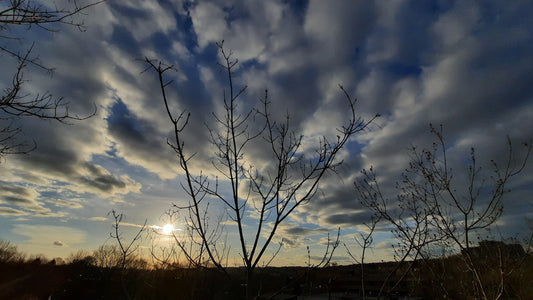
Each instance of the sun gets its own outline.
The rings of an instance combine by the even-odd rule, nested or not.
[[[167,224],[162,227],[162,233],[166,235],[171,235],[174,230],[174,228],[172,224]]]

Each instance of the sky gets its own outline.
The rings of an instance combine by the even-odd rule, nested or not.
[[[353,237],[363,229],[371,214],[358,200],[353,184],[361,176],[360,169],[374,167],[385,192],[394,201],[394,184],[407,166],[410,146],[430,147],[435,138],[429,133],[429,124],[443,125],[450,161],[459,175],[466,169],[465,160],[474,146],[481,166],[490,173],[489,159],[506,159],[508,135],[519,154],[519,144],[533,137],[533,25],[531,1],[303,1],[260,1],[110,0],[87,9],[80,17],[87,30],[61,25],[55,33],[35,28],[13,28],[8,32],[20,36],[20,40],[0,40],[4,44],[22,53],[33,44],[33,51],[44,65],[54,68],[53,76],[34,66],[26,67],[24,89],[29,96],[48,92],[69,102],[70,113],[87,116],[97,107],[96,116],[67,124],[30,118],[16,119],[26,141],[35,141],[37,148],[27,155],[8,155],[0,162],[0,238],[12,241],[27,253],[66,257],[79,249],[91,250],[114,241],[108,237],[112,229],[111,209],[125,214],[124,234],[138,229],[137,225],[162,226],[169,222],[165,213],[173,204],[184,205],[189,202],[180,185],[184,179],[175,155],[165,141],[172,136],[172,124],[167,120],[155,73],[145,71],[144,58],[157,59],[174,66],[178,72],[168,73],[173,82],[167,89],[172,110],[191,112],[191,120],[183,134],[190,153],[198,153],[194,170],[214,176],[207,127],[213,120],[213,113],[220,110],[228,79],[217,64],[220,59],[215,43],[224,40],[224,46],[240,61],[234,75],[235,86],[248,86],[241,98],[243,108],[257,105],[267,88],[274,118],[283,118],[289,113],[294,131],[305,136],[305,146],[311,148],[322,135],[335,137],[335,129],[346,122],[346,102],[339,83],[357,100],[356,113],[367,121],[377,114],[381,116],[364,132],[354,136],[338,157],[344,161],[338,173],[325,177],[315,198],[295,211],[278,230],[285,243],[275,263],[305,265],[308,245],[312,256],[320,256],[328,233],[335,235],[339,227],[342,241],[355,253],[359,251]],[[505,210],[491,234],[521,238],[531,227],[528,222],[533,216],[533,164],[530,160],[522,173],[508,184],[512,192],[505,196]],[[371,260],[391,259],[389,226],[378,226]],[[8,53],[0,52],[0,87],[4,89],[10,84],[17,63]],[[239,262],[234,225],[225,226],[234,261]],[[250,147],[252,162],[257,165],[268,163],[260,147]],[[340,246],[333,260],[349,264],[347,252]],[[223,206],[213,201],[213,220]],[[173,225],[179,229],[185,224],[178,218]],[[251,226],[256,220],[251,216],[246,221]],[[60,8],[69,2],[55,1]],[[151,241],[145,237],[143,248]]]

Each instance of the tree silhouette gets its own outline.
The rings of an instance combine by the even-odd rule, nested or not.
[[[508,186],[510,179],[520,174],[526,165],[531,151],[531,141],[524,143],[524,150],[521,159],[517,159],[510,139],[507,140],[508,153],[502,166],[491,160],[492,168],[488,175],[478,164],[474,148],[471,148],[469,164],[467,168],[465,179],[461,179],[457,171],[450,166],[442,126],[438,128],[431,126],[431,132],[436,138],[432,148],[419,150],[415,147],[411,148],[409,165],[406,169],[396,187],[398,191],[394,204],[383,194],[373,168],[362,171],[363,178],[354,184],[363,205],[369,208],[393,227],[393,233],[398,241],[398,246],[394,249],[396,254],[400,254],[402,261],[409,257],[414,260],[421,259],[428,261],[434,252],[432,248],[436,245],[458,251],[471,277],[471,285],[464,288],[468,290],[473,290],[475,298],[488,299],[487,286],[482,278],[482,262],[471,253],[474,246],[472,240],[482,230],[488,229],[501,217],[504,207],[504,196],[510,192]],[[505,278],[502,275],[495,298],[499,299],[502,295]]]
[[[35,28],[47,31],[59,31],[58,25],[74,26],[81,31],[85,30],[84,24],[79,18],[88,8],[104,1],[100,1],[82,5],[75,1],[70,1],[69,7],[52,7],[56,3],[45,3],[35,0],[10,0],[1,2],[0,9],[0,51],[7,54],[18,62],[11,81],[0,95],[0,123],[0,159],[8,154],[16,154],[27,153],[35,149],[35,142],[28,142],[20,138],[22,131],[16,124],[17,120],[24,117],[36,117],[42,119],[50,119],[65,123],[71,120],[83,120],[94,115],[96,110],[87,116],[79,116],[69,112],[69,104],[61,97],[55,97],[49,93],[33,95],[24,92],[24,86],[27,82],[24,78],[24,72],[29,65],[42,69],[51,74],[55,70],[47,66],[33,52],[34,43],[23,52],[10,48],[5,42],[12,40],[24,40],[22,36],[12,35],[12,27],[19,27],[31,31]]]
[[[191,234],[189,238],[197,244],[194,250],[181,244],[180,248],[195,265],[199,265],[198,256],[192,252],[202,253],[213,266],[225,272],[224,258],[228,255],[228,248],[218,249],[217,242],[222,230],[218,222],[213,228],[208,219],[209,199],[216,199],[226,206],[227,220],[235,224],[239,242],[239,252],[246,270],[248,286],[247,297],[252,297],[250,285],[254,271],[262,260],[280,225],[300,206],[310,201],[317,192],[321,180],[329,170],[334,172],[341,162],[336,159],[338,153],[354,135],[366,129],[377,116],[366,122],[357,116],[355,108],[356,100],[351,97],[341,85],[340,88],[347,100],[349,119],[345,125],[337,129],[337,136],[333,140],[323,137],[319,140],[314,157],[306,158],[302,152],[302,143],[304,136],[295,134],[291,129],[290,116],[286,116],[285,122],[277,123],[272,118],[267,90],[259,106],[246,112],[241,112],[238,108],[239,97],[246,91],[246,87],[238,89],[234,87],[233,76],[239,60],[232,58],[232,53],[225,50],[222,43],[217,43],[222,60],[220,65],[227,74],[227,91],[221,101],[224,109],[222,115],[212,114],[216,122],[215,128],[208,128],[211,142],[215,150],[212,154],[212,164],[219,176],[214,180],[205,175],[193,173],[190,166],[194,156],[187,154],[185,141],[183,135],[191,117],[190,113],[182,112],[176,115],[170,110],[169,100],[166,94],[166,87],[171,83],[164,78],[166,72],[174,70],[172,66],[146,58],[148,69],[155,71],[158,77],[165,109],[174,131],[174,140],[168,143],[177,154],[180,167],[183,171],[185,180],[182,186],[189,196],[189,205],[185,207],[173,206],[178,211],[185,210]],[[254,162],[247,154],[248,146],[254,143],[265,143],[265,149],[269,150],[272,158],[267,168],[258,167],[259,162]],[[251,234],[245,232],[244,228],[247,215],[251,210],[255,210],[257,218],[252,225],[253,229]],[[229,195],[223,192],[229,190]]]

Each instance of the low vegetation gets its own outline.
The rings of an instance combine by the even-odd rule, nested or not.
[[[19,251],[15,245],[7,241],[0,241],[0,299],[245,299],[247,277],[245,268],[228,268],[229,277],[213,268],[190,268],[152,263],[140,257],[130,256],[125,268],[121,268],[120,253],[115,246],[105,245],[92,252],[79,251],[70,256],[66,261],[57,258],[50,260],[43,257],[28,257]],[[428,261],[375,263],[365,264],[365,295],[363,296],[361,286],[361,268],[358,264],[339,266],[334,263],[322,268],[296,267],[270,267],[261,269],[251,288],[256,294],[255,299],[294,299],[299,296],[322,295],[323,299],[360,299],[377,295],[386,276],[392,274],[380,299],[395,299],[406,296],[417,297],[421,299],[475,299],[469,272],[465,272],[468,266],[460,252],[450,256],[435,258]],[[529,250],[520,245],[493,241],[484,241],[471,249],[474,262],[482,275],[481,279],[490,298],[500,293],[501,276],[504,272],[506,277],[500,299],[527,299],[533,292],[533,260]]]

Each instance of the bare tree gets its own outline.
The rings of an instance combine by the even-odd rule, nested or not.
[[[223,231],[224,227],[223,222],[223,215],[219,215],[215,222],[209,222],[208,209],[209,203],[204,207],[200,207],[202,214],[199,219],[203,230],[207,233],[206,238],[213,247],[212,249],[208,249],[204,240],[198,234],[197,220],[192,213],[196,211],[190,207],[173,204],[173,206],[168,212],[170,220],[181,218],[188,220],[183,226],[183,230],[171,232],[171,236],[180,254],[184,255],[188,267],[199,268],[208,268],[214,266],[226,274],[225,269],[229,255],[230,247],[227,243],[220,243],[223,245],[215,246],[224,236]],[[210,255],[214,255],[215,260],[212,260]]]
[[[92,252],[92,257],[93,255],[95,261],[95,265],[101,268],[113,268],[121,266],[122,264],[123,257],[121,252],[117,245],[104,245],[106,244],[100,246]]]
[[[70,253],[68,257],[66,258],[66,262],[69,264],[76,264],[91,265],[95,262],[94,258],[91,254],[91,252],[83,249],[79,249],[74,252]]]
[[[175,244],[167,245],[164,246],[152,244],[150,249],[150,253],[152,261],[152,263],[156,268],[161,269],[176,269],[182,267],[180,257],[180,253],[176,248]]]
[[[153,262],[163,268],[174,268],[184,266],[190,268],[194,268],[207,267],[209,261],[205,256],[205,251],[203,251],[201,243],[194,240],[193,228],[186,224],[184,228],[174,229],[173,225],[180,216],[178,210],[171,208],[164,213],[166,224],[171,224],[172,228],[169,232],[162,232],[160,227],[153,227],[149,233],[152,241],[150,252]],[[185,263],[180,255],[185,255]],[[188,254],[196,254],[193,256]],[[192,249],[197,248],[196,251]]]
[[[6,263],[10,262],[17,263],[24,261],[25,255],[25,254],[19,251],[17,246],[11,242],[7,240],[0,239],[0,263]]]
[[[134,261],[135,252],[139,249],[139,243],[146,228],[147,219],[141,227],[140,225],[138,230],[136,230],[134,235],[129,242],[124,238],[123,233],[120,228],[122,222],[125,217],[123,213],[119,213],[113,210],[109,213],[113,216],[114,222],[112,226],[114,230],[110,233],[110,237],[116,240],[118,247],[113,248],[111,249],[117,252],[113,254],[118,255],[119,257],[117,268],[118,266],[120,273],[121,284],[124,295],[127,299],[131,299],[130,298],[126,281],[126,275],[128,266],[128,262]]]
[[[44,70],[49,73],[53,73],[53,68],[46,66],[38,57],[32,54],[34,43],[26,50],[21,52],[10,47],[7,42],[15,40],[22,41],[23,37],[10,35],[14,26],[31,30],[36,27],[47,31],[59,31],[58,25],[74,26],[81,31],[85,30],[84,24],[79,18],[88,8],[104,1],[93,2],[85,5],[80,5],[76,0],[70,1],[70,7],[58,7],[53,3],[46,3],[36,0],[6,0],[0,3],[0,51],[7,54],[17,60],[17,66],[11,81],[0,96],[0,121],[4,124],[0,125],[0,159],[8,154],[16,154],[27,153],[35,149],[35,142],[22,141],[18,140],[22,132],[16,121],[23,117],[35,117],[43,119],[50,119],[65,123],[71,120],[81,120],[91,117],[96,113],[96,109],[87,116],[79,116],[69,112],[69,104],[61,97],[54,97],[49,93],[33,95],[24,92],[24,70],[30,65]]]
[[[427,252],[424,252],[427,246],[442,239],[441,235],[434,235],[431,225],[431,210],[424,206],[420,200],[418,194],[405,192],[397,195],[396,200],[399,205],[391,207],[390,202],[383,193],[377,181],[374,169],[372,167],[368,170],[361,170],[363,177],[360,181],[353,183],[356,189],[360,200],[363,206],[370,208],[375,214],[376,220],[382,220],[392,225],[392,233],[396,240],[392,245],[394,255],[394,259],[397,263],[393,269],[385,276],[377,296],[378,298],[385,292],[390,293],[407,275],[413,266],[417,259],[427,259]],[[400,277],[395,277],[393,286],[389,285],[389,281],[393,279],[393,277],[407,262],[407,267],[403,269]],[[363,243],[365,240],[371,240],[373,231],[370,234],[363,237]],[[374,226],[373,222],[369,223]]]
[[[132,255],[137,251],[139,247],[139,243],[142,237],[143,232],[145,231],[146,227],[147,220],[145,220],[144,224],[140,226],[131,240],[128,243],[124,238],[120,228],[121,223],[125,217],[123,213],[119,213],[114,210],[110,212],[112,215],[114,220],[113,227],[113,232],[109,233],[111,238],[115,239],[118,245],[118,251],[120,254],[120,260],[118,265],[121,269],[125,269],[127,265],[128,258]]]
[[[516,163],[512,142],[508,138],[508,155],[503,167],[491,160],[493,169],[489,185],[483,176],[482,169],[476,163],[475,150],[471,148],[470,163],[467,169],[467,181],[458,179],[454,176],[448,161],[442,126],[438,129],[431,126],[431,132],[437,139],[432,148],[419,150],[415,146],[411,150],[409,166],[402,175],[402,179],[396,186],[398,192],[396,200],[398,207],[390,210],[390,202],[382,194],[373,169],[369,171],[362,170],[363,178],[355,185],[363,204],[374,211],[393,226],[393,232],[399,243],[400,248],[406,256],[409,252],[413,260],[418,258],[427,259],[431,256],[431,246],[438,244],[453,248],[459,251],[472,277],[474,296],[483,299],[488,299],[486,288],[481,277],[479,265],[472,252],[472,239],[482,229],[489,229],[503,213],[504,203],[504,195],[509,192],[508,183],[511,178],[517,175],[524,169],[531,151],[531,141],[525,144],[525,155]],[[495,299],[502,297],[500,293]],[[400,262],[406,258],[402,256]]]
[[[355,240],[361,250],[360,257],[353,254],[349,247],[345,243],[344,246],[348,254],[352,259],[355,263],[359,264],[360,268],[361,291],[362,293],[363,299],[366,299],[365,282],[365,265],[366,251],[372,247],[373,241],[373,236],[375,229],[377,225],[381,219],[381,215],[372,215],[369,223],[364,224],[367,228],[367,232],[360,232],[359,235],[354,237]]]
[[[351,98],[341,85],[340,88],[346,97],[350,114],[350,120],[338,130],[336,139],[332,141],[324,137],[320,140],[314,157],[307,159],[302,152],[303,135],[295,135],[290,126],[290,115],[281,123],[274,122],[269,109],[270,104],[267,91],[259,107],[240,114],[238,107],[238,98],[246,91],[246,87],[235,89],[233,79],[234,71],[239,60],[232,58],[232,53],[225,50],[222,43],[217,43],[222,59],[220,66],[226,71],[228,80],[228,91],[224,93],[223,103],[224,115],[213,114],[217,128],[208,128],[212,143],[216,149],[212,163],[219,176],[213,180],[202,174],[194,174],[190,166],[194,155],[187,154],[183,133],[189,121],[190,113],[182,112],[177,115],[171,112],[165,89],[172,82],[167,82],[164,78],[165,73],[174,67],[146,58],[147,68],[156,72],[159,79],[164,105],[174,129],[174,140],[168,143],[177,154],[181,168],[185,174],[185,182],[182,186],[189,195],[188,220],[195,236],[194,240],[199,242],[212,264],[223,271],[222,253],[216,248],[217,230],[209,227],[207,215],[209,206],[207,198],[216,199],[225,205],[229,220],[235,224],[239,243],[239,250],[247,275],[247,283],[251,282],[254,271],[260,264],[280,225],[284,221],[300,206],[312,199],[318,188],[320,181],[329,170],[334,172],[341,163],[335,157],[352,136],[366,129],[377,116],[366,122],[356,115],[355,106],[356,100]],[[265,142],[271,153],[270,169],[261,169],[245,155],[250,144]],[[253,208],[258,218],[253,222],[253,234],[249,235],[244,231],[245,221]],[[221,186],[227,184],[231,195],[223,194]],[[247,296],[252,297],[248,289]]]

